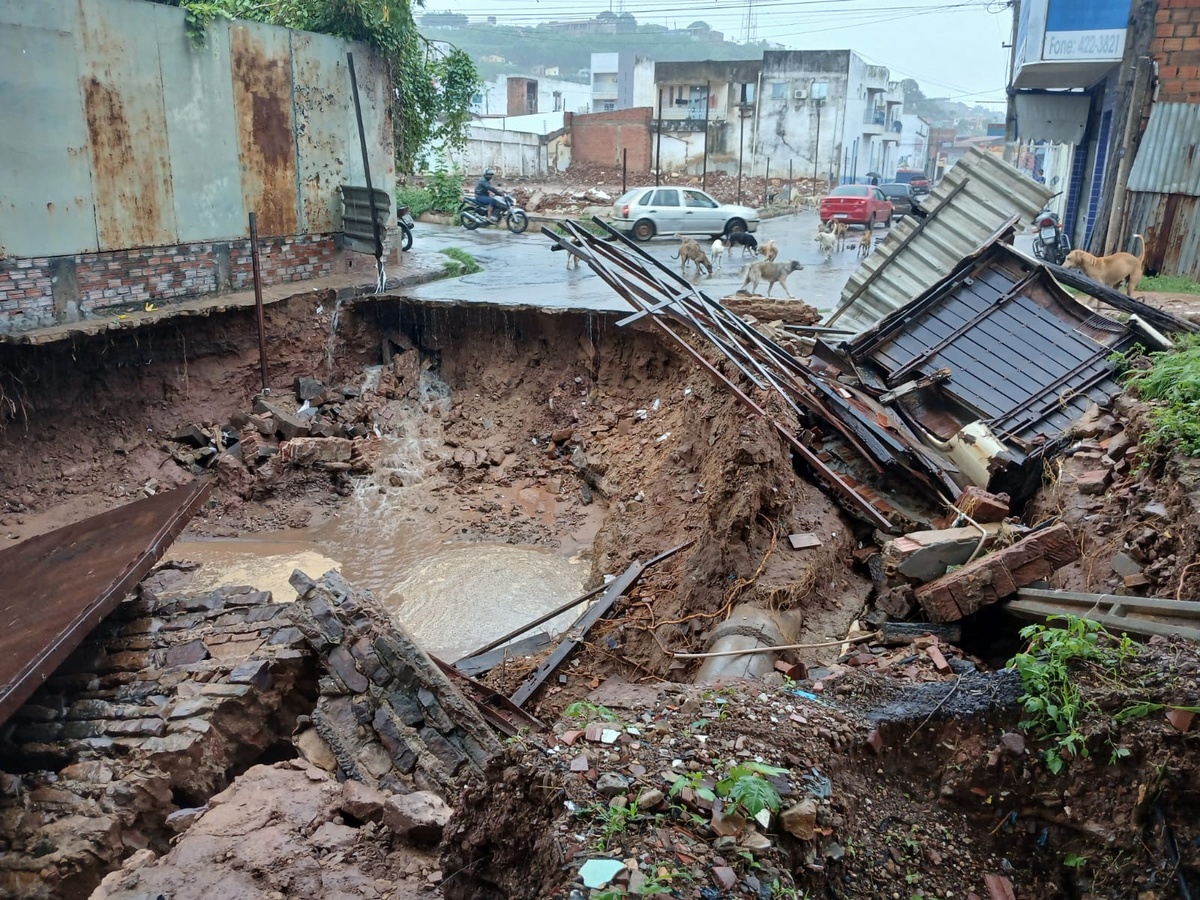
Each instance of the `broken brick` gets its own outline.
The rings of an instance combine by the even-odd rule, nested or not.
[[[1010,499],[1007,494],[994,494],[972,485],[963,490],[954,505],[977,523],[1000,523],[1010,514]]]
[[[942,674],[950,674],[952,669],[945,657],[936,645],[930,645],[925,650],[927,655],[933,663],[938,672]]]
[[[1175,730],[1182,733],[1188,731],[1193,721],[1195,714],[1189,710],[1177,709],[1169,709],[1166,714],[1167,719]]]
[[[989,900],[1016,900],[1016,896],[1010,880],[1005,876],[993,874],[984,875],[985,886],[988,892]]]
[[[1086,495],[1096,495],[1103,494],[1111,481],[1111,471],[1107,469],[1098,469],[1085,472],[1078,476],[1076,485],[1079,492]]]

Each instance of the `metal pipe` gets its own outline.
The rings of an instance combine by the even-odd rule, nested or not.
[[[710,683],[722,678],[746,678],[759,680],[772,670],[778,653],[762,649],[790,644],[794,636],[794,624],[783,622],[769,610],[743,604],[731,611],[729,618],[715,627],[704,651],[713,654],[704,658],[694,678],[694,684]]]
[[[261,268],[258,241],[257,222],[256,212],[249,212],[249,224],[253,281],[254,287],[262,388],[265,390],[269,388],[268,375],[267,352],[265,330],[265,318],[262,288]]]
[[[369,159],[355,68],[352,52],[347,52],[347,58],[363,162],[369,209],[373,232],[377,265],[377,286],[376,293],[381,293],[384,287],[383,266],[383,244],[378,221],[376,215],[375,201],[370,171]]]
[[[743,168],[744,144],[745,104],[739,105],[739,121],[740,125],[739,142],[738,176],[737,179],[737,203],[741,205],[742,199],[742,180]]]
[[[702,159],[702,189],[707,190],[707,165],[708,155],[707,148],[709,137],[709,120],[711,101],[710,82],[706,81],[704,132]]]
[[[770,187],[769,183],[770,175],[770,157],[767,157],[766,164],[764,182],[764,207],[769,205],[770,201]]]
[[[622,196],[627,192],[627,148],[622,148]]]
[[[660,185],[661,171],[661,148],[662,126],[662,110],[663,106],[662,89],[659,87],[658,96],[658,106],[657,137],[655,167],[655,183],[656,187]]]

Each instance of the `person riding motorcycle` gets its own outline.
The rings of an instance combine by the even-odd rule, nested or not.
[[[488,211],[488,218],[490,222],[495,223],[501,220],[503,212],[508,209],[508,204],[502,192],[492,185],[491,180],[495,174],[494,170],[490,167],[485,169],[483,175],[477,182],[475,188],[475,199],[481,206],[486,203]]]

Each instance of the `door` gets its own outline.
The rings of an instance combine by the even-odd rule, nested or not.
[[[647,215],[654,221],[658,235],[669,235],[683,230],[684,226],[679,194],[679,188],[658,188],[653,193]]]
[[[693,189],[682,189],[683,201],[683,225],[679,230],[686,233],[719,234],[725,230],[725,216],[719,208],[717,201],[702,191]]]

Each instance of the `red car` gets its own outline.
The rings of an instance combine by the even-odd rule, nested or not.
[[[843,185],[821,200],[819,210],[820,221],[824,224],[832,220],[874,228],[876,223],[882,222],[890,227],[894,210],[893,205],[877,187],[872,185]]]

